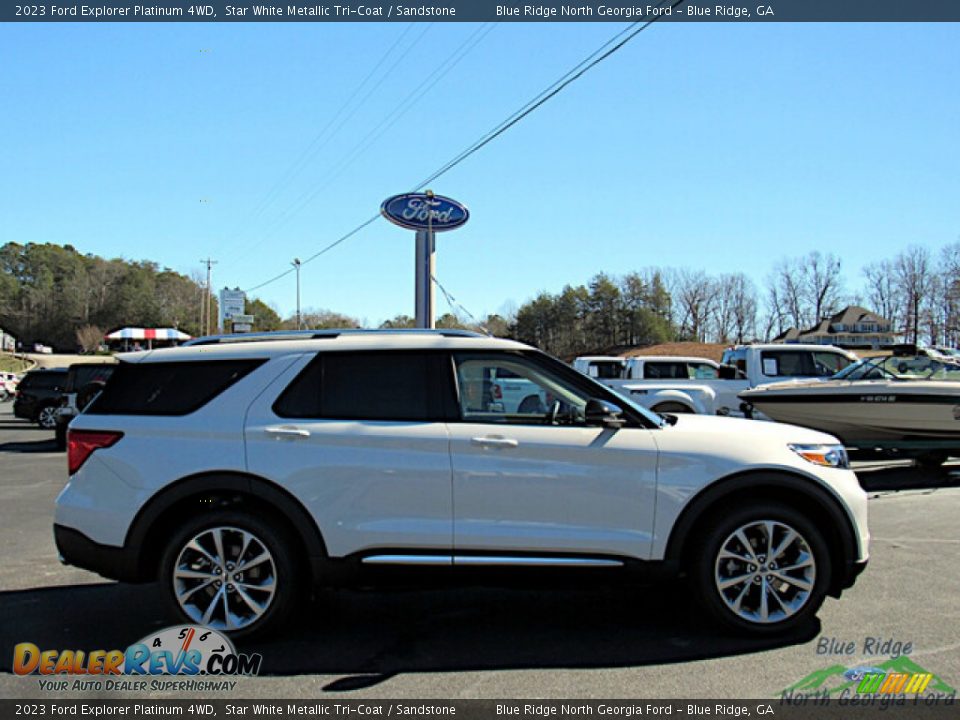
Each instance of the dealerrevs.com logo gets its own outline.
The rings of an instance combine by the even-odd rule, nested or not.
[[[13,670],[16,675],[65,676],[89,676],[83,679],[63,680],[40,680],[41,689],[60,691],[69,689],[86,690],[143,690],[148,688],[147,680],[101,678],[97,676],[249,676],[259,674],[263,655],[237,653],[230,639],[215,630],[195,625],[182,625],[167,628],[144,638],[123,650],[72,650],[42,649],[30,642],[19,643],[14,647]],[[237,682],[211,679],[202,681],[151,681],[148,689],[217,690],[231,690]]]

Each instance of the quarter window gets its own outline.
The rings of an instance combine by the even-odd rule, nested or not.
[[[120,363],[110,377],[104,389],[87,411],[91,414],[180,416],[188,414],[200,408],[265,361],[259,359],[244,360],[147,363]]]

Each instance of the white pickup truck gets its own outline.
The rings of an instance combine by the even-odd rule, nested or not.
[[[640,357],[622,358],[595,356],[576,358],[574,368],[600,380],[615,390],[658,412],[690,412],[744,416],[744,406],[737,396],[742,391],[760,385],[794,379],[829,377],[858,359],[854,354],[834,346],[790,344],[754,344],[735,346],[725,350],[721,365],[704,358],[682,357]],[[608,377],[619,360],[621,372],[619,379]],[[645,400],[636,392],[645,388],[649,390]],[[604,367],[607,376],[601,375],[599,367]]]

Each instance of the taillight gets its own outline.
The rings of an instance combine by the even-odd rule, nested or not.
[[[501,387],[497,384],[492,385],[492,395],[495,400],[502,400],[502,392]]]
[[[68,429],[67,439],[68,472],[71,476],[78,471],[95,450],[112,446],[124,435],[120,432],[106,431],[96,431],[74,430]]]

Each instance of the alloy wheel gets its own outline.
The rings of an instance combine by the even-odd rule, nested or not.
[[[57,412],[55,407],[48,406],[41,409],[38,416],[38,424],[45,429],[51,429],[55,427],[57,419]]]
[[[816,560],[808,542],[796,529],[782,522],[769,520],[747,522],[729,535],[722,545],[716,559],[714,577],[716,589],[729,610],[748,622],[760,624],[773,624],[784,621],[797,613],[807,604],[816,583]]]
[[[174,594],[182,611],[195,622],[219,630],[233,631],[251,626],[262,618],[269,608],[276,594],[277,582],[277,568],[273,556],[263,541],[251,532],[237,527],[215,527],[202,530],[182,547],[173,569]]]

